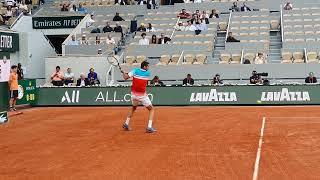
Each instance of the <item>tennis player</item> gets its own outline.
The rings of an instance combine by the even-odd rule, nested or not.
[[[126,130],[131,130],[129,126],[130,119],[131,119],[138,105],[142,104],[144,106],[149,110],[149,119],[148,124],[146,130],[147,133],[153,133],[157,131],[152,126],[152,125],[154,113],[154,109],[150,100],[146,92],[146,88],[148,81],[149,76],[150,78],[149,64],[146,60],[141,63],[141,68],[136,68],[130,72],[128,73],[123,73],[123,78],[126,80],[132,77],[133,79],[131,91],[131,95],[132,107],[129,112],[126,120],[124,124],[123,125],[123,129]]]

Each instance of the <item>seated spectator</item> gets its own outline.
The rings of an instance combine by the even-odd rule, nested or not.
[[[106,40],[106,44],[111,45],[115,45],[116,43],[114,39],[114,37],[113,39],[109,33]]]
[[[150,39],[146,38],[146,33],[142,33],[141,36],[142,37],[139,41],[139,45],[149,45],[149,40]]]
[[[74,34],[73,36],[72,34],[71,39],[68,43],[67,45],[79,45],[79,43],[76,39]]]
[[[90,68],[90,72],[88,74],[88,79],[90,83],[90,85],[100,84],[100,82],[98,78],[98,76],[96,72],[95,73],[93,68]]]
[[[118,22],[117,21],[115,28],[114,27],[114,32],[118,32],[123,33],[123,32],[122,28]]]
[[[148,23],[148,27],[146,28],[146,32],[155,32],[155,28],[153,27],[151,23]]]
[[[125,21],[122,17],[121,18],[118,12],[117,12],[114,17],[113,20],[114,21]]]
[[[6,24],[7,24],[9,20],[13,15],[13,11],[11,6],[7,6],[7,9],[4,15],[2,15],[3,22]]]
[[[157,44],[157,39],[156,35],[152,35],[151,42],[149,43],[153,44]]]
[[[101,44],[101,40],[100,36],[96,36],[95,44],[97,45]]]
[[[25,4],[27,5],[29,14],[31,14],[31,10],[33,6],[32,5],[32,0],[25,0]]]
[[[66,4],[63,4],[62,9],[61,7],[61,11],[69,11],[69,10]]]
[[[179,19],[190,19],[191,17],[191,15],[190,14],[186,12],[186,9],[182,9],[181,13],[178,14],[180,15],[176,16],[181,18]]]
[[[94,18],[94,14],[91,14],[90,19],[88,19],[87,23],[86,21],[86,26],[87,28],[92,26],[95,21]],[[99,29],[99,31],[100,31],[100,30]]]
[[[93,28],[91,31],[91,33],[101,33],[100,29],[97,27],[98,28]]]
[[[310,72],[308,77],[306,77],[305,82],[306,83],[317,83],[317,79],[318,78],[314,77],[314,73],[312,72]]]
[[[178,24],[175,25],[174,28],[176,31],[185,31],[185,27],[182,22],[183,21],[179,21]]]
[[[218,14],[216,9],[213,9],[209,17],[210,18],[219,18],[219,14]]]
[[[188,22],[187,20],[187,25],[184,27],[184,31],[195,31],[195,27],[193,25],[190,20]]]
[[[22,68],[21,63],[18,63],[17,70],[18,80],[20,80],[24,79],[24,72]]]
[[[241,11],[251,11],[251,9],[247,6],[245,2],[243,2],[243,6],[241,7]]]
[[[82,3],[79,3],[78,12],[85,13],[87,13],[87,9],[83,7]]]
[[[65,85],[67,85],[74,82],[74,73],[72,73],[71,68],[67,68],[67,71],[64,75],[64,79]]]
[[[77,81],[77,82],[76,86],[81,87],[89,86],[90,84],[89,79],[88,81],[88,77],[87,79],[83,73],[82,74],[81,72],[80,77]]]
[[[193,14],[191,21],[191,24],[193,24],[197,22],[197,21],[201,19],[196,15],[198,14]]]
[[[231,10],[233,12],[239,12],[240,10],[237,4],[237,2],[233,2],[233,6],[228,10]]]
[[[201,15],[200,14],[200,19],[203,20],[204,20],[205,24],[209,24],[209,15],[205,12],[207,11],[203,11]]]
[[[196,10],[195,13],[192,14],[192,16],[197,16],[195,17],[200,18],[200,11],[198,10]]]
[[[220,79],[220,75],[218,74],[216,74],[213,79],[212,81],[212,85],[218,85],[223,84],[223,80]]]
[[[196,23],[195,28],[195,34],[198,35],[202,32],[206,30],[207,29],[206,24],[202,23],[199,19]]]
[[[115,3],[115,4],[122,5],[127,5],[128,3],[124,0],[116,0]]]
[[[146,29],[144,23],[141,23],[139,28],[136,30],[139,32],[146,32]]]
[[[112,32],[113,30],[114,29],[110,26],[110,22],[106,22],[106,25],[103,29],[104,34],[105,33],[108,32]]]
[[[5,0],[4,3],[6,6],[11,6],[11,7],[16,5],[16,4],[15,0]]]
[[[293,5],[289,2],[287,2],[284,7],[284,10],[292,10],[293,9]]]
[[[77,10],[77,8],[75,4],[73,4],[71,8],[68,10],[71,12],[76,12]]]
[[[266,64],[267,62],[266,58],[265,58],[264,54],[259,52],[254,61],[255,64]]]
[[[166,44],[171,41],[171,39],[165,36],[164,33],[161,33],[161,36],[158,40],[158,44]]]
[[[187,76],[183,81],[183,85],[193,85],[194,83],[194,81],[192,77],[191,78],[191,74],[187,74]]]
[[[89,43],[86,38],[86,35],[84,34],[83,33],[82,38],[80,44],[83,45],[89,45]]]
[[[158,76],[154,76],[154,78],[150,81],[150,85],[155,86],[164,86],[164,84],[161,80],[160,81]]]
[[[237,40],[237,39],[233,37],[232,32],[229,32],[228,35],[226,42],[240,42],[240,40]]]
[[[56,70],[52,75],[51,77],[52,83],[54,86],[63,86],[63,81],[64,79],[63,74],[60,70],[60,66],[56,66]]]
[[[25,15],[27,15],[29,13],[29,9],[24,0],[21,2],[23,3],[19,5],[19,11],[20,11]]]
[[[156,9],[157,6],[156,1],[157,0],[147,0],[147,9],[152,9],[150,8]]]

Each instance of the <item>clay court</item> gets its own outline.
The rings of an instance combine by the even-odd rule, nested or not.
[[[22,110],[23,114],[9,118],[10,122],[0,126],[0,151],[1,155],[0,172],[0,179],[106,179],[110,180],[117,179],[139,180],[148,179],[168,180],[239,179],[282,179],[316,179],[320,177],[320,112],[317,106],[306,107],[298,106],[291,107],[157,107],[154,126],[159,130],[154,134],[145,134],[145,127],[147,120],[147,111],[140,109],[130,123],[133,131],[127,132],[122,130],[121,126],[128,109],[124,107],[35,108]]]

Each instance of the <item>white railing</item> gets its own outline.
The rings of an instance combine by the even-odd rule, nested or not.
[[[12,29],[13,27],[23,15],[23,13],[20,13],[19,15],[15,20],[10,26],[9,29]]]
[[[281,33],[281,38],[282,44],[284,41],[284,33],[283,18],[283,9],[281,3],[280,5],[280,19]]]
[[[243,64],[244,54],[244,50],[242,48],[241,55],[240,64]]]
[[[183,50],[180,55],[179,59],[177,63],[177,65],[180,65],[181,64],[181,60],[183,60],[183,56],[184,52]]]
[[[227,27],[226,31],[225,42],[226,43],[228,36],[230,26],[231,22],[232,12],[230,9],[230,14],[229,15]]]
[[[176,30],[173,26],[173,31],[170,37],[170,39],[172,39],[174,34]],[[180,19],[180,17],[178,17],[178,19],[176,23],[175,22],[175,27],[177,25]]]
[[[308,63],[307,50],[305,47],[304,50],[305,63]]]

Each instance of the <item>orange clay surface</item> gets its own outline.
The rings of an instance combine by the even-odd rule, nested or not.
[[[295,107],[157,107],[154,126],[159,131],[154,134],[145,134],[145,128],[147,121],[147,111],[140,107],[130,123],[133,130],[129,132],[123,131],[121,127],[127,113],[128,107],[35,108],[22,110],[23,114],[11,117],[9,122],[0,126],[0,179],[33,179],[115,180],[119,179],[128,180],[183,180],[242,179],[247,180],[252,179],[259,141],[262,118],[266,117],[261,156],[258,174],[258,179],[272,180],[307,179],[320,179],[320,106],[306,107],[297,106]]]

